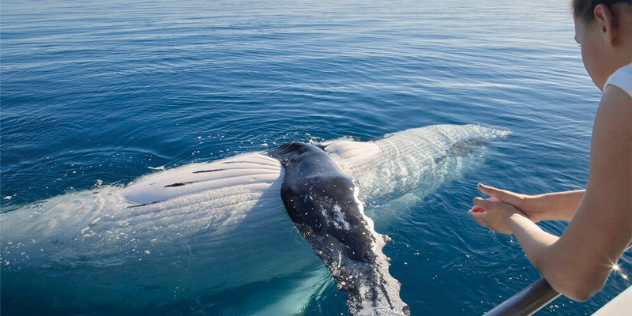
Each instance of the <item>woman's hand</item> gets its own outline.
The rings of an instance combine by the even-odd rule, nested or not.
[[[533,195],[520,194],[505,190],[503,190],[481,184],[478,184],[478,188],[482,193],[492,196],[492,200],[498,201],[512,205],[523,213],[527,218],[536,223],[540,221],[549,220],[568,220],[572,219],[584,195],[585,190],[579,190]]]
[[[499,189],[479,183],[477,187],[482,193],[493,197],[489,200],[510,204],[535,223],[543,219],[539,216],[541,212],[536,205],[536,199],[532,196]]]
[[[503,234],[513,234],[513,233],[508,222],[512,216],[519,216],[526,217],[522,212],[513,206],[513,205],[501,202],[498,198],[494,197],[488,200],[476,197],[474,201],[475,206],[468,212],[473,219],[480,225],[486,227]]]

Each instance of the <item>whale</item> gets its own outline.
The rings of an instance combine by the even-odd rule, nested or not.
[[[288,192],[287,185],[305,179],[291,173],[301,172],[277,150],[246,153],[209,162],[195,163],[146,175],[127,185],[104,185],[94,189],[69,193],[18,207],[0,215],[1,310],[7,315],[25,314],[25,310],[73,312],[85,312],[96,306],[106,306],[119,310],[138,311],[149,306],[154,308],[291,275],[305,275],[304,298],[307,302],[323,282],[334,279],[341,290],[346,290],[350,311],[373,313],[364,303],[388,305],[387,295],[403,313],[405,304],[390,294],[399,292],[399,283],[390,276],[381,249],[384,238],[373,230],[371,219],[387,232],[396,229],[396,223],[414,206],[445,183],[459,178],[482,163],[488,142],[508,135],[509,131],[475,125],[435,125],[392,133],[368,142],[346,137],[319,143],[309,149],[327,157],[351,193],[340,200],[355,201],[355,215],[366,205],[366,218],[360,227],[371,231],[372,239],[359,242],[360,248],[373,244],[374,250],[361,250],[373,257],[352,269],[354,256],[345,251],[344,264],[342,254],[344,242],[328,248],[306,238],[306,231],[300,229],[283,197]],[[341,285],[345,279],[361,270],[378,269],[364,277],[362,284]],[[380,283],[389,285],[394,290],[377,292]],[[305,206],[297,205],[293,211],[305,210]],[[330,251],[321,255],[314,250]],[[293,150],[289,156],[295,156],[299,151]],[[340,262],[332,260],[339,253]],[[297,309],[305,308],[304,301]],[[335,265],[341,268],[334,272]]]

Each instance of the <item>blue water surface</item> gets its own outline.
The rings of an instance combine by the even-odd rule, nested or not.
[[[365,140],[401,130],[435,124],[478,124],[512,130],[510,138],[492,143],[482,167],[429,196],[387,232],[395,242],[384,249],[392,259],[391,274],[402,283],[401,296],[415,315],[480,315],[539,278],[514,238],[490,232],[474,223],[467,215],[478,181],[529,194],[583,188],[587,182],[591,128],[600,96],[583,67],[567,2],[554,0],[410,1],[299,0],[135,1],[53,1],[3,0],[1,6],[1,192],[3,212],[67,192],[111,184],[125,184],[159,166],[172,167],[260,150],[291,140],[326,140],[351,135]],[[261,298],[260,293],[280,293],[295,280],[289,277],[240,287],[209,298],[196,298],[144,311],[148,314],[199,315],[247,315],[243,301],[274,300],[274,294]],[[632,271],[632,254],[629,250],[619,262],[622,271],[612,274],[603,291],[584,303],[558,298],[537,315],[589,315],[631,284],[624,276]],[[344,296],[332,282],[308,303],[303,315],[347,315]],[[546,230],[561,235],[565,222],[542,223]],[[121,311],[93,308],[90,315],[113,315]],[[2,301],[4,311],[19,310]],[[79,311],[60,311],[67,316]]]

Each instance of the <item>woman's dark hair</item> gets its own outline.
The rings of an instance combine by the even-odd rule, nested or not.
[[[632,0],[572,0],[572,7],[575,18],[579,18],[585,22],[592,22],[594,19],[594,10],[597,5],[603,4],[611,8],[613,5],[621,3],[632,5]]]

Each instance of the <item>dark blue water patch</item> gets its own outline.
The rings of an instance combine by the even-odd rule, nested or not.
[[[302,310],[296,306],[310,297],[304,297],[299,293],[306,286],[302,278],[314,277],[314,273],[310,271],[299,275],[280,277],[267,281],[257,282],[224,291],[217,294],[198,297],[181,297],[183,293],[174,293],[173,298],[165,301],[158,305],[139,308],[132,307],[133,299],[132,297],[125,307],[107,305],[89,304],[87,303],[73,309],[70,313],[74,315],[119,315],[123,316],[132,315],[246,315],[256,314],[266,307],[271,313],[286,311],[294,312]],[[3,301],[2,310],[3,314],[36,315],[68,315],[68,309],[56,303],[54,298],[33,300],[38,303],[47,302],[49,304],[35,304],[31,303],[23,304],[19,297],[13,303],[8,298]],[[328,314],[332,306],[339,308],[347,308],[343,293],[340,293],[326,285],[333,283],[333,279],[325,279],[325,285],[317,286],[317,295],[332,295],[333,299],[321,304],[315,300],[311,301],[304,311]],[[291,297],[295,300],[287,298],[288,293],[282,289],[296,289],[299,295]],[[139,287],[137,291],[150,291],[154,288],[145,288]],[[29,293],[21,293],[18,297],[22,295],[29,295]],[[17,297],[14,295],[7,295],[7,297]]]

